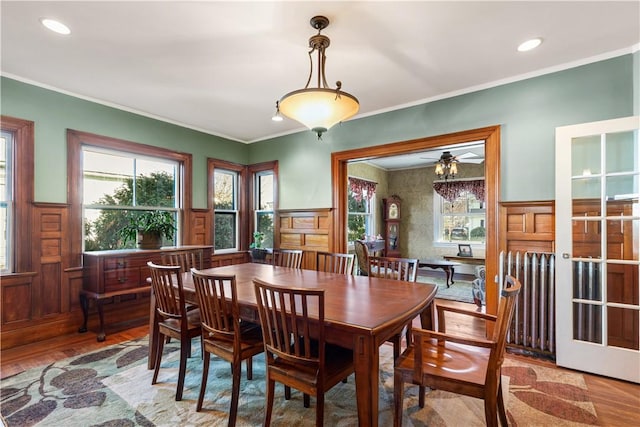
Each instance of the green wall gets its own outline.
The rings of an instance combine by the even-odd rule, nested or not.
[[[493,88],[378,115],[348,121],[329,130],[319,143],[311,132],[304,132],[250,144],[250,163],[278,159],[281,176],[280,208],[311,208],[331,206],[331,152],[420,138],[494,125],[502,125],[501,139],[502,201],[552,200],[555,196],[555,127],[632,115],[634,111],[634,77],[637,73],[632,54]],[[362,105],[366,105],[366,94],[357,94]]]
[[[194,208],[206,208],[206,158],[211,157],[244,164],[273,160],[279,160],[280,184],[280,208],[295,209],[331,207],[331,152],[401,141],[494,125],[501,125],[502,185],[501,201],[554,200],[555,127],[560,126],[627,116],[639,112],[638,99],[639,53],[631,54],[563,71],[451,98],[373,116],[348,121],[333,128],[318,141],[313,133],[307,131],[246,145],[80,99],[2,77],[0,90],[2,114],[34,121],[36,126],[35,181],[35,201],[66,203],[66,128],[147,144],[171,148],[194,154]],[[356,94],[364,106],[367,102],[366,94]]]
[[[157,146],[193,154],[193,208],[206,208],[207,170],[206,158],[211,157],[243,164],[248,164],[248,149],[246,144],[236,142],[91,102],[3,77],[1,81],[1,114],[33,121],[35,125],[35,201],[42,202],[67,203],[66,129],[73,129],[144,144]]]

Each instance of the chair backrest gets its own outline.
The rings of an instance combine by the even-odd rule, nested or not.
[[[181,270],[181,266],[167,266],[157,265],[152,262],[147,263],[151,273],[152,287],[156,302],[156,312],[165,319],[173,319],[186,320],[185,312],[186,313]]]
[[[496,317],[496,322],[494,328],[492,341],[496,342],[496,347],[491,356],[490,364],[500,368],[503,362],[506,343],[506,339],[509,327],[511,323],[517,298],[521,288],[519,280],[512,276],[506,275],[504,279],[504,285],[502,290]]]
[[[369,275],[372,276],[397,280],[415,282],[417,277],[418,259],[383,257],[369,256]]]
[[[186,250],[167,252],[162,252],[161,257],[163,265],[179,265],[184,273],[188,273],[192,268],[201,269],[203,268],[203,252],[200,248],[196,250]]]
[[[196,293],[198,299],[202,326],[204,336],[209,335],[210,338],[227,340],[237,345],[239,351],[240,339],[240,316],[237,298],[236,280],[235,276],[205,274],[192,267],[191,272]]]
[[[354,248],[355,254],[357,258],[358,268],[360,275],[368,275],[369,269],[369,260],[368,262],[369,255],[368,248],[364,242],[359,240],[354,240]]]
[[[316,263],[316,270],[320,271],[351,275],[353,271],[355,255],[353,254],[334,253],[324,252],[317,252]]]
[[[272,255],[272,265],[293,268],[301,268],[302,262],[303,250],[279,249],[274,249]]]
[[[324,289],[315,289],[287,288],[270,284],[259,279],[253,279],[267,357],[267,364],[275,358],[279,358],[292,363],[305,365],[312,368],[323,369],[325,357],[324,308]],[[310,312],[314,315],[313,319],[309,318]],[[312,340],[311,330],[315,332]],[[315,340],[316,344],[311,344]]]

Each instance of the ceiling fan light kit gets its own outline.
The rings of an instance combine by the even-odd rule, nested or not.
[[[309,48],[310,72],[305,88],[286,93],[277,103],[277,114],[281,114],[301,123],[317,134],[319,140],[323,139],[322,134],[336,124],[353,116],[359,111],[359,103],[356,97],[341,90],[342,83],[337,80],[335,89],[330,88],[326,81],[325,72],[326,56],[325,52],[331,40],[320,32],[329,25],[329,19],[323,16],[316,16],[310,19],[311,26],[319,32],[315,35],[311,36],[309,40]],[[309,87],[314,71],[312,54],[317,51],[317,70],[316,77],[317,87]]]
[[[457,167],[457,157],[452,155],[450,151],[444,151],[440,158],[436,164],[435,169],[435,174],[441,179],[453,179],[458,172]]]

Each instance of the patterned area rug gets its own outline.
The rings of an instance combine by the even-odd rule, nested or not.
[[[456,279],[454,283],[447,288],[444,277],[442,278],[431,276],[417,276],[417,282],[436,284],[438,287],[436,298],[457,301],[468,303],[473,303],[472,287],[472,283],[468,281],[464,281]]]
[[[169,344],[160,371],[158,384],[151,385],[152,371],[146,369],[147,338],[106,347],[102,350],[17,374],[1,380],[1,410],[4,421],[9,426],[192,426],[226,426],[230,397],[230,366],[213,356],[203,412],[195,412],[201,373],[200,345],[195,339],[188,368],[183,401],[174,401],[177,376],[178,354],[174,343]],[[507,359],[503,371],[503,379],[510,426],[565,426],[598,425],[595,410],[589,399],[583,375],[543,367]],[[417,387],[407,387],[404,409],[404,426],[485,426],[482,401],[440,391],[428,391],[424,410],[419,408],[417,402]],[[262,423],[264,399],[264,359],[260,356],[254,360],[254,378],[248,382],[243,370],[237,426],[258,426]],[[354,380],[351,376],[346,384],[340,383],[326,395],[325,424],[332,426],[357,426]],[[293,389],[291,401],[284,400],[283,389],[280,384],[276,389],[273,426],[314,426],[314,399],[311,408],[304,408],[301,394]],[[379,422],[381,426],[392,426],[393,403],[392,346],[383,344],[381,351]]]

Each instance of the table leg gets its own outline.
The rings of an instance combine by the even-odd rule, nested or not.
[[[149,328],[148,357],[148,361],[147,368],[150,370],[155,368],[155,364],[157,349],[157,341],[159,338],[159,333],[155,307],[155,296],[152,288],[150,294],[150,305]]]
[[[374,337],[368,336],[356,336],[354,346],[354,364],[355,372],[356,392],[359,426],[376,427],[378,423],[379,378],[379,351],[378,347],[375,343]]]
[[[453,279],[455,273],[455,269],[452,265],[452,267],[450,267],[451,273],[451,284],[454,284],[454,280]]]
[[[83,316],[83,323],[81,327],[79,328],[78,332],[82,333],[87,332],[88,313],[89,309],[89,302],[87,297],[84,293],[80,293],[79,297],[80,301],[80,305],[82,310]]]
[[[105,341],[106,337],[104,326],[103,302],[101,298],[97,298],[96,301],[99,317],[99,331],[97,337],[97,342],[101,342]]]

